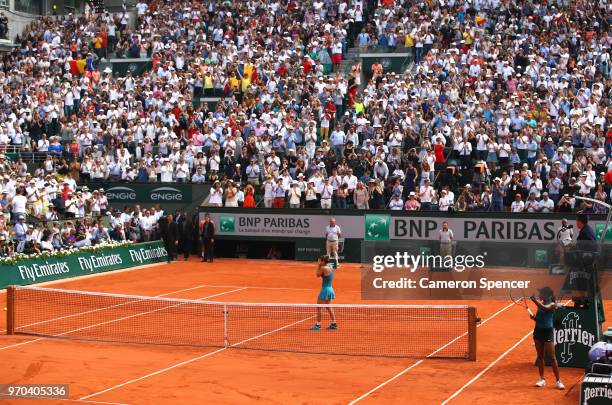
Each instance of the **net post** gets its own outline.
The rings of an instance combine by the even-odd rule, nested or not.
[[[476,361],[476,357],[477,349],[476,351],[477,343],[477,323],[478,321],[475,307],[468,307],[468,335],[469,345],[468,360],[472,361]]]
[[[7,335],[13,335],[15,332],[15,294],[16,290],[15,286],[7,286],[7,303],[6,301],[7,309]]]
[[[223,308],[224,320],[224,343],[225,347],[228,347],[229,345],[228,334],[228,315],[227,304],[224,304]]]

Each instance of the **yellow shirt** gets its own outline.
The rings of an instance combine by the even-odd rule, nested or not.
[[[240,81],[234,76],[229,78],[229,85],[230,89],[234,90],[238,90],[240,85]]]
[[[464,42],[466,45],[470,45],[472,44],[474,39],[471,34],[471,33],[466,31],[466,32],[463,33]]]
[[[414,39],[412,35],[410,34],[406,34],[405,37],[405,47],[414,47]]]
[[[241,82],[242,88],[241,86],[241,91],[244,93],[246,93],[251,83],[251,81],[250,77],[244,77]]]
[[[360,102],[355,102],[354,107],[355,107],[355,111],[358,115],[360,112],[364,112],[365,110],[364,104]]]
[[[204,88],[207,89],[211,89],[214,87],[213,78],[211,75],[206,75],[204,78]]]
[[[247,73],[249,77],[252,77],[252,74],[254,69],[253,65],[249,64],[248,64],[244,66],[244,72],[245,76]]]

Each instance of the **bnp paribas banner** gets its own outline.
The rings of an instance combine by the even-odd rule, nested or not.
[[[167,261],[167,253],[160,241],[116,246],[86,248],[77,252],[63,256],[50,256],[45,258],[19,259],[13,264],[0,264],[0,288],[5,288],[9,285],[26,285],[110,271],[160,262]]]
[[[321,238],[325,236],[325,228],[329,225],[330,215],[282,215],[247,213],[241,214],[232,213],[224,214],[211,212],[211,217],[218,226],[218,233],[222,235],[257,236],[267,236],[301,238]],[[363,225],[360,217],[336,216],[336,220],[346,238],[363,238]]]
[[[454,217],[399,217],[386,214],[366,214],[364,220],[364,239],[373,241],[382,240],[399,239],[436,240],[439,236],[438,232],[442,227],[443,222],[447,222],[456,240],[473,241],[486,240],[509,241],[515,240],[519,241],[542,242],[554,241],[558,230],[561,225],[561,221],[557,219],[530,219],[512,218]],[[598,237],[603,233],[604,223],[594,221],[593,224]],[[606,240],[612,241],[612,229],[608,229]],[[575,234],[579,233],[576,229]]]
[[[558,218],[545,219],[497,218],[457,216],[453,217],[420,217],[399,216],[382,213],[358,215],[316,215],[302,214],[297,211],[293,214],[287,214],[285,209],[282,214],[260,214],[246,209],[244,213],[230,212],[224,213],[211,211],[211,215],[218,227],[218,235],[306,238],[320,238],[325,236],[325,230],[330,218],[334,216],[342,230],[342,237],[349,239],[362,239],[370,241],[380,241],[401,239],[416,240],[437,240],[443,222],[448,222],[456,241],[480,241],[484,240],[546,242],[554,241],[561,222]],[[603,221],[592,221],[597,235],[601,235],[604,225]],[[606,239],[612,242],[612,229],[608,229]]]

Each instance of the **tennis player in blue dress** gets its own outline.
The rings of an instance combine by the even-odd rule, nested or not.
[[[539,372],[539,379],[534,386],[539,387],[543,387],[547,384],[544,378],[544,358],[546,354],[551,360],[551,364],[556,380],[556,388],[562,390],[565,388],[560,378],[557,360],[555,355],[554,334],[554,313],[557,307],[552,289],[547,286],[539,290],[539,297],[533,296],[530,298],[537,307],[537,313],[529,316],[535,321],[535,326],[533,336],[537,354],[537,358],[536,362]]]
[[[335,294],[332,285],[334,274],[334,268],[329,259],[329,256],[321,256],[318,261],[318,265],[316,273],[317,277],[322,277],[322,286],[317,299],[317,304],[330,304],[332,299],[335,299]],[[327,311],[331,319],[331,324],[326,328],[329,330],[333,330],[337,329],[337,325],[333,308],[327,307]],[[316,324],[311,327],[311,330],[321,330],[322,307],[317,307],[317,313]]]

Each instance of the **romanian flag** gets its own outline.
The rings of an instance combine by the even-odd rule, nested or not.
[[[75,59],[71,60],[70,59],[69,63],[71,74],[75,76],[79,75],[77,64],[77,60],[73,60]]]
[[[77,66],[78,74],[83,74],[85,70],[86,64],[86,60],[84,59],[78,59],[77,62]]]
[[[80,75],[84,73],[86,64],[86,60],[84,59],[74,59],[69,61],[69,63],[70,69],[72,74],[76,76]]]

